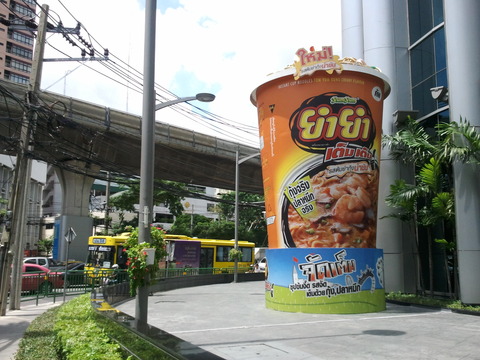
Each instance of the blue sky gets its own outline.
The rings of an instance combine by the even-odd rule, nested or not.
[[[164,13],[165,15],[166,10],[170,8],[173,9],[177,9],[175,8],[181,7],[180,1],[178,0],[159,0],[161,1],[157,1],[157,7],[163,15]],[[141,3],[144,3],[144,1],[141,1]]]
[[[256,110],[249,100],[250,94],[263,80],[265,75],[280,70],[293,63],[296,49],[332,45],[335,54],[341,55],[341,32],[340,1],[322,0],[304,0],[297,2],[282,0],[246,0],[239,2],[220,0],[157,0],[155,79],[157,83],[180,97],[193,95],[199,92],[210,92],[216,95],[215,101],[208,104],[198,103],[194,104],[232,121],[254,127],[257,123]],[[75,27],[77,19],[89,32],[81,31],[88,39],[88,34],[122,60],[143,73],[143,61],[144,11],[145,1],[131,0],[60,0],[44,0],[50,7],[50,13],[61,19],[65,27]],[[95,62],[88,62],[89,68],[74,62],[57,62],[44,64],[42,88],[123,111],[140,115],[142,110],[142,95],[132,90],[131,84],[116,82],[97,74],[106,68]],[[157,119],[207,134],[224,137],[221,133],[185,118],[170,109],[165,109],[157,113]],[[71,56],[78,57],[78,49],[73,48],[59,35],[49,34],[45,57]],[[250,146],[257,140],[254,133],[248,141]]]

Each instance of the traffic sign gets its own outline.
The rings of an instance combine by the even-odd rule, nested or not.
[[[66,232],[65,236],[65,240],[69,243],[70,243],[75,239],[76,235],[76,234],[72,227],[71,226],[67,232]]]

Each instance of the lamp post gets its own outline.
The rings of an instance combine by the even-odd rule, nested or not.
[[[180,103],[195,100],[203,102],[210,102],[215,99],[215,95],[208,93],[200,93],[194,96],[180,98],[153,105],[154,101],[149,100],[147,105],[144,104],[144,113],[151,108],[152,118],[142,118],[141,156],[139,214],[138,237],[139,243],[144,242],[150,242],[150,224],[152,223],[153,205],[154,162],[154,156],[155,144],[154,140],[155,134],[155,123],[153,115],[155,111]],[[137,327],[139,330],[147,325],[148,309],[148,284],[137,289],[135,319],[136,317]],[[146,97],[144,92],[144,103]]]
[[[201,93],[191,97],[186,97],[168,101],[155,105],[155,83],[154,79],[155,75],[154,67],[155,63],[155,41],[157,0],[146,0],[145,9],[145,29],[144,52],[144,72],[143,95],[142,122],[141,145],[140,184],[138,239],[139,242],[150,242],[150,225],[152,221],[153,199],[154,160],[155,140],[155,120],[154,113],[158,110],[179,103],[193,100],[206,101],[213,101],[215,96],[211,94]],[[148,305],[148,286],[143,286],[137,289],[135,316],[137,329],[141,331],[146,329],[147,325]]]
[[[238,250],[238,238],[239,216],[239,165],[248,160],[252,158],[260,155],[260,153],[255,153],[246,157],[240,159],[238,150],[236,151],[235,168],[235,227],[234,231],[235,249]],[[234,283],[238,282],[238,261],[239,260],[235,259],[234,264]]]
[[[189,97],[185,97],[172,100],[161,103],[155,105],[155,111],[174,105],[174,104],[196,100],[203,102],[210,102],[214,100],[215,99],[215,95],[208,93],[198,93],[197,95]]]

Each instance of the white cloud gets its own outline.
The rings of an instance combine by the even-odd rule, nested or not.
[[[297,49],[303,47],[332,45],[336,54],[341,55],[341,32],[340,1],[322,0],[304,0],[296,2],[283,0],[246,0],[239,2],[220,0],[189,0],[167,1],[157,0],[162,11],[157,11],[156,52],[156,82],[179,96],[189,96],[199,92],[214,92],[218,98],[207,106],[195,101],[196,105],[235,122],[256,126],[256,110],[249,100],[250,94],[266,74],[279,70],[292,63]],[[144,1],[126,0],[60,0],[70,13],[68,14],[58,0],[44,0],[50,7],[51,16],[60,16],[65,27],[75,27],[76,23],[71,14],[86,28],[91,36],[113,54],[143,73]],[[53,91],[95,103],[141,115],[142,96],[125,87],[125,80],[121,85],[81,66],[48,90]],[[42,88],[47,87],[78,66],[77,62],[56,62],[44,64]],[[69,56],[80,57],[79,49],[71,47],[59,34],[48,34],[49,43],[62,48]],[[172,118],[174,125],[195,129],[200,132],[218,135],[207,129],[201,129],[189,120]],[[106,72],[105,67],[96,62],[86,62],[91,68],[116,78],[113,73]],[[157,113],[157,118],[166,121],[173,117],[171,110],[164,109]],[[47,46],[46,57],[64,57]],[[82,31],[82,35],[88,40],[88,35]]]

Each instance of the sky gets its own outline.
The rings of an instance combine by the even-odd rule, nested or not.
[[[173,107],[157,111],[155,120],[252,146],[258,146],[257,119],[256,107],[250,102],[250,93],[264,81],[266,75],[280,70],[293,63],[296,51],[301,48],[332,46],[334,54],[341,56],[341,29],[340,0],[301,0],[296,2],[284,0],[244,0],[240,2],[229,0],[157,0],[155,60],[155,82],[166,90],[159,92],[159,98],[187,97],[203,92],[213,93],[217,98],[211,104],[194,101],[190,103],[211,113],[208,118],[185,116],[185,112],[173,111]],[[81,48],[70,44],[60,33],[47,33],[41,89],[50,91],[136,115],[142,115],[142,82],[138,77],[127,79],[118,75],[118,65],[122,67],[122,73],[141,75],[143,71],[145,22],[145,0],[43,0],[38,3],[49,5],[50,21],[61,21],[65,28],[73,28],[81,22],[80,36],[92,44],[99,57],[107,47],[110,61],[68,61],[69,58],[81,58]],[[186,103],[180,108],[198,111]],[[218,121],[225,122],[228,126],[220,125]]]

